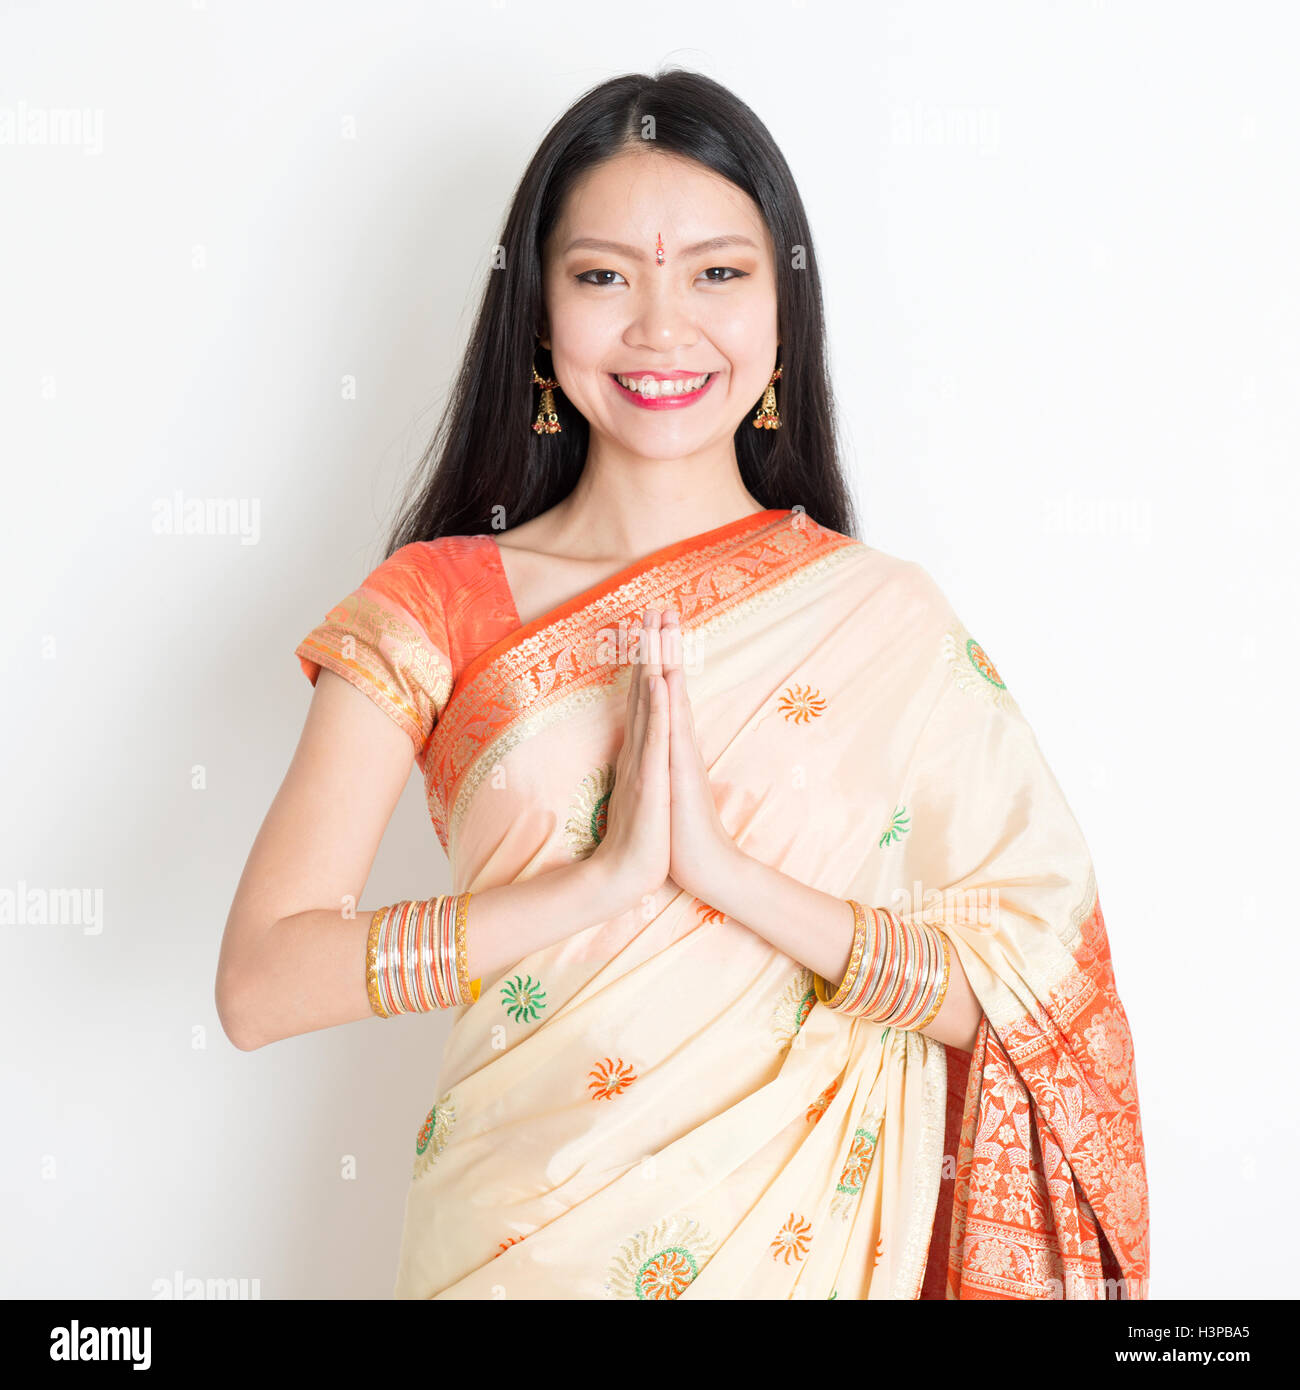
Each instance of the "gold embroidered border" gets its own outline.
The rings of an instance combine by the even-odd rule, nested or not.
[[[782,583],[818,558],[845,548],[865,549],[856,539],[826,530],[790,512],[753,532],[702,546],[650,568],[502,652],[450,700],[433,732],[425,767],[425,788],[430,814],[444,847],[448,847],[473,792],[492,763],[521,739],[501,740],[516,725],[530,734],[574,707],[570,702],[581,690],[589,700],[609,694],[611,685],[630,674],[630,666],[602,659],[608,633],[633,620],[646,606],[676,606],[684,628],[709,624]]]
[[[925,1274],[941,1182],[947,1105],[947,1057],[943,1045],[910,1031],[905,1031],[907,1064],[923,1067],[923,1093],[920,1119],[922,1134],[917,1150],[912,1202],[908,1214],[902,1254],[896,1266],[891,1298],[916,1301],[919,1297]]]
[[[452,674],[449,662],[434,646],[418,622],[410,614],[388,600],[359,589],[339,602],[299,645],[295,654],[338,674],[384,709],[409,734],[419,755],[452,689]]]

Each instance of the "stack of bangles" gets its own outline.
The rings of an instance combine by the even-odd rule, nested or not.
[[[949,942],[941,932],[924,923],[905,921],[885,909],[864,908],[854,900],[848,900],[855,913],[855,932],[848,969],[836,994],[828,998],[826,981],[814,974],[814,985],[819,1001],[841,1013],[906,1030],[924,1029],[936,1018],[943,1004],[949,981]]]
[[[466,916],[470,892],[418,901],[406,900],[377,910],[371,918],[366,955],[367,988],[372,1012],[383,1019],[401,1013],[424,1012],[471,1003],[478,999],[481,979],[469,980],[466,963]]]

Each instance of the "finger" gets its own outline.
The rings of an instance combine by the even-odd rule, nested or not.
[[[636,711],[640,695],[640,678],[638,666],[635,661],[636,645],[639,639],[640,627],[639,621],[628,628],[627,639],[628,663],[631,669],[628,684],[628,693],[625,711],[624,743],[630,746],[633,739]]]
[[[650,694],[650,709],[645,733],[644,760],[655,765],[666,754],[669,742],[669,702],[667,689],[662,675],[648,675],[646,679]]]
[[[658,609],[646,609],[648,619],[647,646],[645,654],[647,675],[662,675],[661,615]]]
[[[636,640],[631,649],[631,659],[633,667],[632,688],[630,699],[631,726],[629,736],[634,753],[639,754],[649,710],[649,691],[646,678],[647,674],[643,657],[646,639],[645,623],[637,629]]]
[[[652,678],[661,676],[661,668],[658,658],[659,634],[659,612],[654,609],[646,609],[646,622],[641,651],[641,697],[638,703],[635,739],[637,748],[643,742],[650,717],[650,694],[652,686]]]
[[[675,608],[669,608],[662,614],[661,644],[662,668],[665,675],[672,669],[680,669],[682,664],[682,633],[678,614]]]

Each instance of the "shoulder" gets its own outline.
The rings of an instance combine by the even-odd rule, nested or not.
[[[927,569],[918,561],[897,555],[853,538],[849,538],[849,552],[860,567],[865,580],[863,606],[871,609],[874,618],[883,610],[916,631],[946,629],[956,621],[956,614],[946,594]]]
[[[491,537],[483,535],[456,535],[405,544],[391,554],[368,575],[362,586],[407,609],[429,632],[443,625],[446,615],[466,586],[482,576],[492,557],[484,549],[492,544]]]

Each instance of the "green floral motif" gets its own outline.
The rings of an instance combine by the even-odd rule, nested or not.
[[[535,1020],[546,1006],[546,995],[539,980],[534,982],[530,974],[522,978],[517,975],[502,987],[501,993],[503,1008],[518,1022]]]
[[[897,807],[894,811],[888,826],[879,839],[878,844],[882,848],[893,842],[900,840],[910,829],[910,818],[905,807]]]
[[[837,1288],[836,1290],[833,1290],[827,1301],[833,1300],[837,1298],[838,1294]]]

